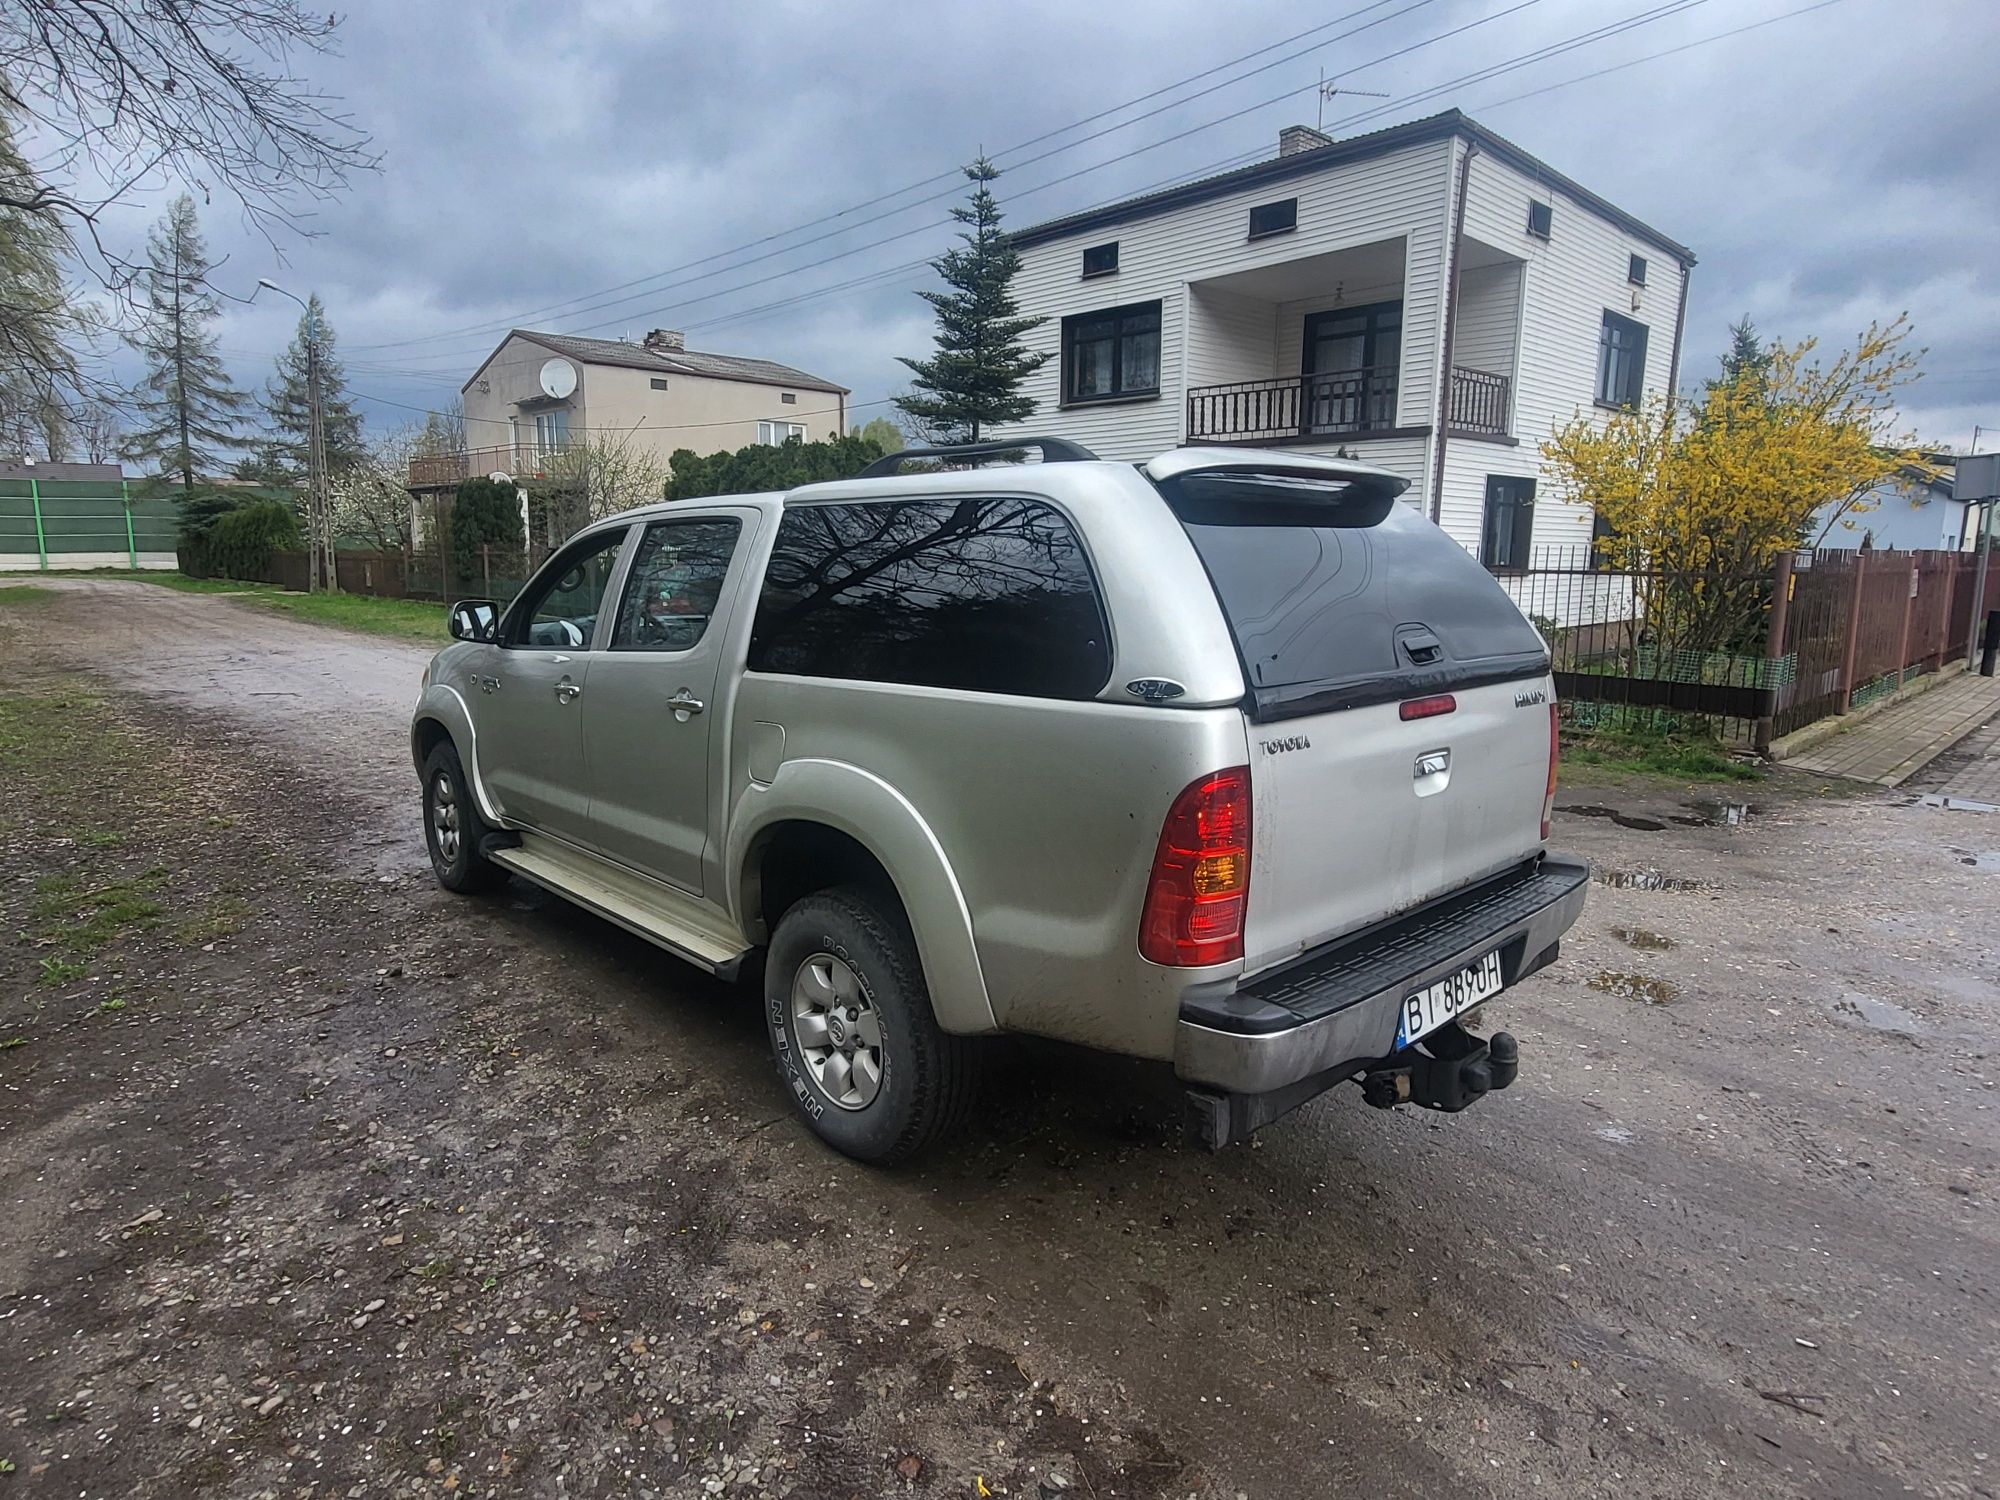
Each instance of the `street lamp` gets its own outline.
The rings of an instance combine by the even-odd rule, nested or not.
[[[295,301],[306,314],[306,344],[309,411],[308,434],[308,471],[309,589],[337,590],[337,584],[330,502],[326,482],[318,317],[314,304],[268,279],[260,278],[257,285]]]

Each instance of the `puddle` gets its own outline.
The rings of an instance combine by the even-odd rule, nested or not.
[[[1664,951],[1678,947],[1676,941],[1664,935],[1646,929],[1620,926],[1612,929],[1614,936],[1631,948],[1647,951]]]
[[[1631,1144],[1635,1139],[1635,1133],[1629,1128],[1613,1125],[1606,1125],[1593,1130],[1592,1134],[1597,1138],[1619,1145]]]
[[[1642,890],[1686,892],[1713,889],[1711,882],[1668,875],[1656,869],[1621,869],[1593,867],[1593,878],[1596,882],[1613,888]]]
[[[1831,1008],[1839,1017],[1875,1030],[1895,1033],[1913,1037],[1932,1034],[1936,1029],[1903,1007],[1859,992],[1848,992],[1841,998],[1833,1002]]]
[[[1576,816],[1606,819],[1621,827],[1642,831],[1661,831],[1667,826],[1663,821],[1629,814],[1607,806],[1597,805],[1566,805],[1555,808],[1556,812]]]
[[[1718,799],[1704,799],[1685,803],[1691,810],[1690,814],[1672,816],[1671,821],[1680,826],[1703,827],[1736,827],[1763,813],[1764,809],[1756,804],[1732,802]]]
[[[1918,799],[1919,805],[1950,811],[1961,811],[1983,813],[2000,812],[2000,805],[1975,800],[1935,794],[1927,794]]]
[[[1990,851],[1975,853],[1960,851],[1953,851],[1960,853],[1960,863],[1977,869],[1992,871],[2000,869],[2000,852]]]
[[[1605,970],[1600,972],[1587,981],[1591,987],[1616,998],[1631,1000],[1653,1006],[1665,1006],[1673,1003],[1678,997],[1678,989],[1665,981],[1630,972]]]

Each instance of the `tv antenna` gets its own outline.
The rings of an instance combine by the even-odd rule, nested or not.
[[[1318,115],[1316,128],[1324,130],[1326,104],[1340,94],[1359,97],[1390,98],[1386,92],[1343,87],[1336,82],[1329,84],[1322,67],[1318,87]]]

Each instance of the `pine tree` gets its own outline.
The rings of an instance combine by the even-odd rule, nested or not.
[[[124,454],[180,489],[184,513],[197,496],[200,476],[218,468],[217,450],[241,445],[236,423],[248,405],[248,397],[234,388],[220,359],[212,326],[219,313],[218,297],[205,280],[212,267],[199,232],[192,198],[184,194],[172,203],[148,240],[148,264],[140,279],[147,304],[138,331],[127,340],[145,358],[147,371],[132,399],[135,421]]]
[[[964,246],[948,250],[931,264],[952,291],[919,293],[937,312],[936,354],[930,360],[901,359],[913,373],[915,391],[895,403],[939,442],[978,441],[983,428],[1027,418],[1035,411],[1035,400],[1019,391],[1023,382],[1052,356],[1028,351],[1019,339],[1043,319],[1021,317],[1010,287],[1021,257],[1000,231],[1001,216],[989,184],[1001,174],[983,155],[963,170],[974,186],[968,205],[952,209],[954,218],[968,227],[960,236]]]
[[[276,376],[266,387],[263,403],[273,434],[258,446],[260,475],[301,488],[307,483],[310,466],[310,394],[308,338],[316,322],[320,377],[322,426],[327,474],[336,475],[361,465],[368,459],[362,418],[346,391],[344,369],[334,353],[335,337],[316,292],[308,298],[309,312],[302,314],[294,339],[276,361]]]
[[[1721,375],[1707,383],[1706,388],[1711,390],[1749,379],[1760,389],[1768,383],[1772,366],[1772,357],[1749,316],[1745,316],[1730,326],[1731,347],[1720,359]]]

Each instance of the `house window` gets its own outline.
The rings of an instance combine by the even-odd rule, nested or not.
[[[1297,198],[1292,198],[1254,207],[1250,210],[1248,238],[1253,240],[1294,230],[1297,223]]]
[[[654,390],[663,391],[668,389],[668,382],[666,378],[662,377],[652,377],[649,382],[650,388]]]
[[[1129,397],[1154,396],[1159,394],[1161,302],[1155,301],[1065,318],[1062,323],[1063,403],[1068,404]]]
[[[1647,262],[1644,257],[1634,254],[1629,257],[1628,280],[1634,286],[1645,287],[1647,278]]]
[[[1086,248],[1082,253],[1082,275],[1085,279],[1115,274],[1119,267],[1119,242],[1112,242],[1104,245]]]
[[[570,425],[570,411],[566,408],[558,408],[535,414],[535,430],[537,453],[547,453],[565,448],[569,445]]]
[[[1529,563],[1536,483],[1535,479],[1504,476],[1487,476],[1481,552],[1481,562],[1492,571],[1523,571]]]
[[[767,446],[780,446],[794,438],[804,442],[806,435],[805,424],[785,421],[759,421],[757,443]]]
[[[1548,202],[1530,202],[1528,210],[1527,233],[1543,240],[1550,240],[1552,231],[1552,204]]]
[[[789,392],[785,392],[781,394],[781,404],[796,404],[797,400],[797,393]]]
[[[1642,394],[1648,330],[1646,326],[1631,319],[1606,310],[1602,322],[1596,400],[1602,405],[1634,409],[1639,405]]]
[[[1392,428],[1396,425],[1403,303],[1395,301],[1322,311],[1306,317],[1302,337],[1303,425],[1305,432],[1319,434]]]
[[[1593,513],[1590,552],[1590,566],[1595,570],[1613,570],[1618,560],[1617,544],[1619,535],[1616,528],[1600,513]]]

